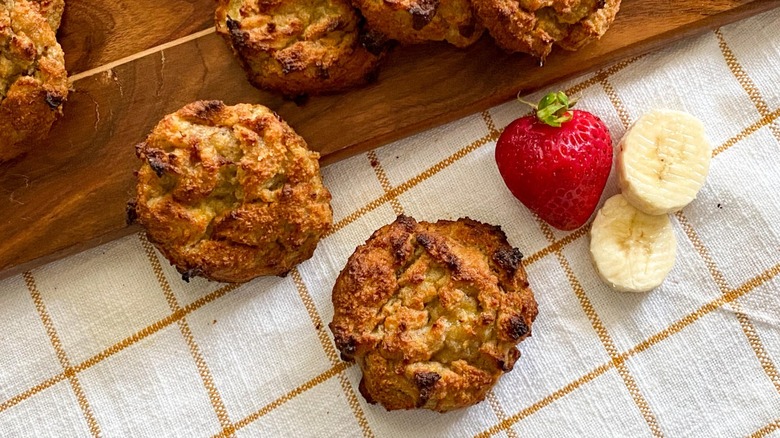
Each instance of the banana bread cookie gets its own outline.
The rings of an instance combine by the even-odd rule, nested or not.
[[[64,66],[64,56],[53,31],[36,5],[25,0],[16,0],[12,2],[0,2],[0,162],[12,159],[26,151],[38,141],[47,135],[55,119],[61,112],[61,107],[68,94],[67,73]]]
[[[373,79],[385,50],[383,42],[376,39],[375,34],[362,30],[359,16],[347,0],[218,0],[216,15],[216,29],[230,45],[247,73],[250,81],[258,88],[278,91],[289,97],[336,92],[367,83]]]
[[[56,33],[59,29],[65,6],[65,0],[33,0],[38,6],[40,12],[48,22],[52,30]]]
[[[390,39],[399,41],[404,44],[412,44],[430,41],[446,41],[458,47],[466,47],[477,41],[483,33],[483,28],[476,18],[470,0],[353,0],[354,4],[358,7],[372,29],[380,32]]]
[[[185,280],[197,275],[223,282],[244,282],[261,275],[284,275],[297,264],[311,257],[319,240],[332,224],[331,195],[322,183],[318,162],[319,154],[308,149],[306,142],[275,113],[263,106],[242,104],[230,107],[219,101],[200,101],[188,105],[163,119],[143,142],[136,146],[137,155],[144,162],[137,174],[137,196],[128,206],[129,219],[137,218],[147,232],[148,237],[183,275]]]
[[[478,16],[499,46],[508,51],[530,53],[543,61],[551,51],[554,43],[567,50],[576,50],[590,42],[599,39],[607,30],[613,21],[620,7],[621,0],[472,0]]]
[[[419,222],[401,215],[395,222],[377,230],[365,244],[358,247],[336,280],[332,297],[335,312],[330,328],[343,359],[357,361],[364,374],[358,389],[370,403],[378,402],[388,410],[422,408],[443,412],[472,405],[482,400],[504,372],[511,371],[520,354],[516,345],[531,334],[531,326],[537,314],[537,305],[521,263],[522,253],[510,246],[500,228],[466,218],[457,221]]]

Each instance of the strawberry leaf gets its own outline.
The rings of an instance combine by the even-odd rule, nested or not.
[[[570,121],[573,116],[569,110],[576,103],[576,99],[570,100],[564,92],[556,92],[548,94],[542,98],[538,105],[534,105],[519,99],[522,102],[528,104],[535,109],[537,118],[546,124],[555,127],[561,127],[563,123]]]

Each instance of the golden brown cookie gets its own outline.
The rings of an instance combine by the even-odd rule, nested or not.
[[[319,154],[308,149],[306,142],[275,113],[263,106],[242,104],[230,107],[218,101],[200,101],[188,105],[163,119],[143,142],[136,146],[137,155],[144,162],[137,174],[136,199],[128,205],[129,220],[136,218],[146,230],[149,238],[182,274],[185,280],[197,275],[223,282],[242,282],[264,275],[284,275],[296,265],[311,257],[319,240],[332,224],[331,195],[322,183],[318,162]]]
[[[231,46],[247,73],[250,81],[259,88],[278,91],[290,97],[308,94],[319,94],[336,92],[367,83],[374,78],[385,49],[381,41],[377,41],[371,34],[363,33],[359,24],[359,17],[347,0],[218,0],[216,15],[216,29]]]
[[[550,52],[554,43],[567,50],[576,50],[590,42],[599,39],[607,30],[613,21],[620,7],[621,0],[471,0],[479,17],[499,46],[510,52],[519,52],[530,53],[543,61]]]
[[[466,47],[477,41],[483,33],[483,28],[476,18],[470,0],[353,0],[354,5],[358,7],[372,29],[380,32],[390,39],[396,40],[404,44],[412,44],[430,41],[446,41],[458,47]]]
[[[16,0],[12,2],[0,2],[0,162],[12,159],[27,150],[47,135],[54,120],[61,112],[61,107],[68,94],[67,73],[64,66],[64,56],[53,31],[39,12],[37,6],[25,0]]]
[[[38,5],[40,12],[48,22],[53,31],[56,33],[60,26],[61,19],[65,8],[65,0],[32,0]]]
[[[332,296],[335,313],[330,326],[337,347],[345,360],[355,360],[364,372],[359,390],[370,403],[378,402],[388,410],[422,408],[443,412],[472,405],[482,400],[503,373],[511,370],[520,355],[516,345],[531,334],[531,326],[537,314],[537,306],[521,262],[522,254],[510,246],[500,228],[466,218],[457,221],[417,222],[410,217],[400,216],[395,222],[376,231],[367,242],[356,249],[337,279]]]

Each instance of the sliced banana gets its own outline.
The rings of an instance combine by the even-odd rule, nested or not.
[[[646,214],[633,207],[624,196],[619,194],[607,200],[596,216],[591,229],[590,251],[597,270],[602,279],[616,290],[626,292],[646,292],[660,285],[675,264],[677,241],[668,215],[655,216]]]
[[[617,163],[619,185],[625,197],[637,208],[648,214],[657,215],[678,211],[691,202],[704,184],[709,168],[712,151],[710,144],[705,134],[702,122],[695,117],[685,112],[670,110],[654,110],[644,115],[629,129],[620,142]]]

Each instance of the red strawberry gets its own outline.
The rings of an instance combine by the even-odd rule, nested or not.
[[[510,192],[528,208],[549,224],[562,230],[573,230],[585,224],[596,208],[610,172],[613,156],[611,137],[607,127],[600,119],[589,112],[569,109],[573,104],[563,92],[546,95],[537,107],[536,115],[523,117],[516,120],[506,127],[497,142],[495,156],[499,171]]]

